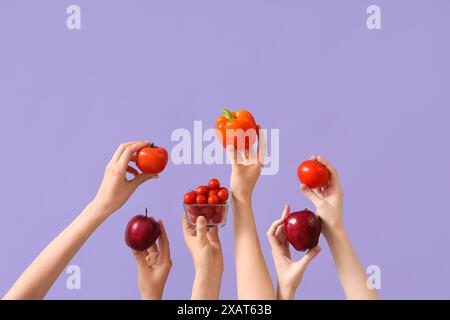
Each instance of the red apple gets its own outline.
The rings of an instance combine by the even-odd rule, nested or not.
[[[152,217],[147,217],[147,208],[145,211],[145,215],[138,215],[132,218],[128,223],[125,232],[125,240],[127,245],[134,250],[139,251],[143,251],[149,249],[156,241],[160,234],[160,224]]]
[[[307,209],[304,210],[290,213],[286,218],[283,225],[285,235],[290,244],[298,251],[305,251],[312,248],[316,247],[318,243],[321,230],[321,224],[320,217],[315,214]]]

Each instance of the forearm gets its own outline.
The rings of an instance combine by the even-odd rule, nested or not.
[[[375,289],[369,289],[367,285],[367,276],[359,262],[348,235],[342,227],[337,230],[333,230],[326,233],[325,235],[333,257],[336,268],[342,285],[346,298],[351,300],[358,299],[380,299]]]
[[[106,219],[106,215],[102,211],[102,209],[96,206],[95,203],[90,203],[83,211],[69,226],[65,229],[48,245],[22,274],[5,296],[4,299],[42,299],[69,262],[84,243],[100,224]]]
[[[260,244],[251,204],[251,198],[241,200],[233,197],[234,227],[234,239],[236,266],[236,270],[238,299],[276,299],[276,297],[269,272],[267,268]]]
[[[220,290],[222,274],[218,274],[214,272],[202,271],[196,271],[196,274],[194,280],[191,299],[194,300],[215,300],[219,299]]]

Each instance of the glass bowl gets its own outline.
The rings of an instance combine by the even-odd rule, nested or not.
[[[208,227],[218,226],[219,227],[223,227],[226,223],[226,218],[229,206],[229,202],[222,204],[183,204],[186,218],[190,226],[194,227],[196,225],[196,221],[199,216],[204,216],[206,220]]]

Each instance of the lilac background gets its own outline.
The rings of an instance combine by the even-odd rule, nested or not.
[[[132,139],[150,139],[171,148],[170,134],[176,128],[192,129],[194,120],[202,120],[211,127],[220,107],[248,107],[265,128],[281,128],[281,166],[278,175],[261,177],[254,196],[254,205],[263,248],[273,276],[273,268],[265,231],[287,201],[296,209],[312,206],[299,194],[295,171],[298,163],[312,154],[325,155],[339,169],[345,191],[345,223],[363,265],[378,264],[382,271],[381,297],[386,298],[450,298],[449,217],[448,201],[450,186],[449,151],[450,1],[424,1],[286,1],[237,0],[217,1],[4,1],[0,2],[0,162],[0,294],[4,294],[40,250],[72,220],[93,197],[101,180],[104,167],[118,143]],[[191,259],[183,243],[180,223],[181,197],[185,190],[214,176],[226,182],[230,171],[227,166],[177,166],[170,164],[160,180],[142,186],[127,204],[95,233],[71,262],[82,267],[82,289],[70,291],[65,288],[65,273],[55,284],[47,296],[53,299],[138,298],[134,261],[123,240],[123,230],[128,220],[148,205],[152,214],[165,220],[170,238],[174,264],[165,292],[165,298],[189,298],[193,275]],[[344,298],[326,243],[322,237],[323,251],[307,271],[298,298]],[[236,298],[232,229],[231,222],[221,232],[226,264],[221,298]],[[366,27],[366,7],[374,2],[382,7],[382,31],[369,31]],[[66,30],[66,7],[74,2],[82,8],[82,31]]]

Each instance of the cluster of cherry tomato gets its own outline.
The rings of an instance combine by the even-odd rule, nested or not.
[[[185,194],[183,202],[184,202],[189,218],[191,224],[195,224],[199,216],[204,216],[208,224],[219,224],[224,223],[224,220],[227,208],[227,201],[229,196],[229,192],[227,188],[221,187],[218,179],[211,179],[207,185],[197,187],[195,191],[191,191]]]
[[[218,179],[211,179],[207,185],[202,186],[198,186],[195,191],[190,191],[184,195],[184,203],[187,204],[211,204],[209,205],[224,204],[228,200],[229,194],[228,189],[220,186],[220,183]]]

